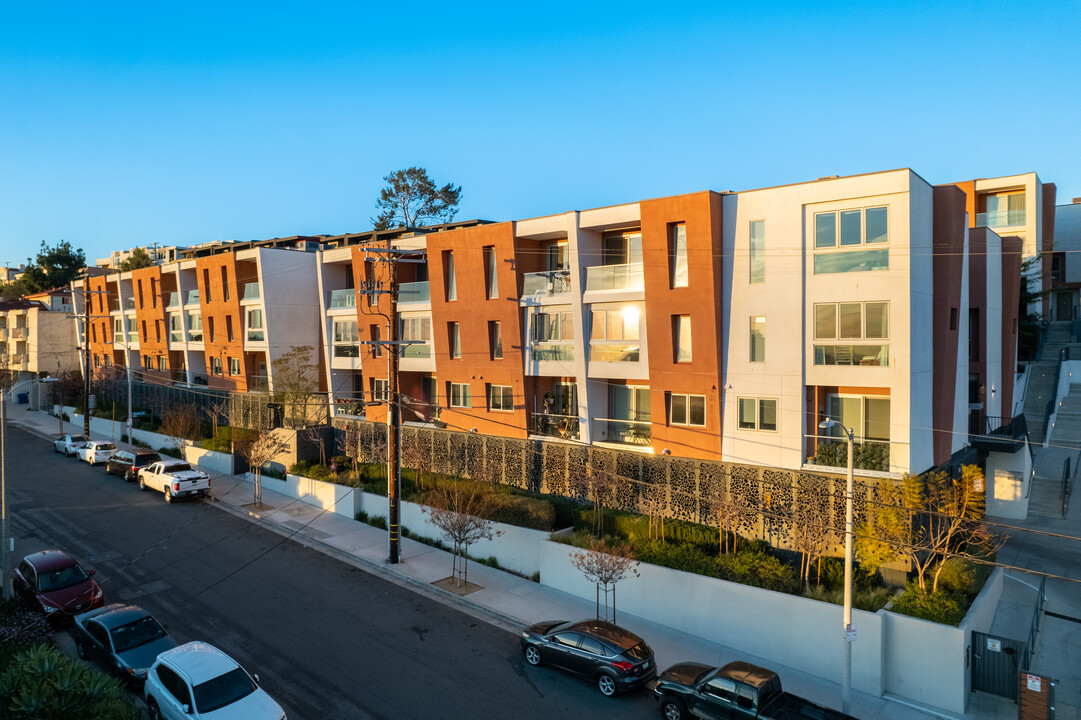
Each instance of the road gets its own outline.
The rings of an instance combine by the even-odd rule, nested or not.
[[[7,431],[7,487],[17,558],[48,547],[68,550],[96,572],[107,602],[133,602],[155,614],[179,641],[206,640],[226,651],[261,678],[261,684],[284,706],[291,720],[536,718],[657,717],[656,705],[643,693],[607,699],[592,684],[551,669],[526,666],[514,634],[298,544],[203,501],[166,504],[160,492],[144,491],[95,467],[55,454],[47,440],[10,425]]]

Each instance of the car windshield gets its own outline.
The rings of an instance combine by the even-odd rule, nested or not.
[[[90,578],[87,574],[77,563],[73,565],[48,572],[42,573],[39,578],[39,592],[51,592],[83,583]]]
[[[652,650],[643,642],[639,642],[639,643],[623,651],[623,654],[632,659],[640,661],[647,659],[652,655]]]
[[[257,686],[242,668],[238,667],[231,671],[194,687],[194,699],[195,707],[199,713],[208,713],[233,703],[255,691]]]
[[[162,626],[151,617],[147,616],[133,622],[114,628],[111,633],[115,651],[119,653],[135,648],[166,636],[166,632]]]

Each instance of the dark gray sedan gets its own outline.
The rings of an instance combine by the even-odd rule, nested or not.
[[[134,605],[111,604],[75,617],[71,633],[80,658],[92,660],[109,672],[129,682],[140,684],[145,681],[148,668],[153,664],[159,653],[179,645],[158,622],[142,608]]]

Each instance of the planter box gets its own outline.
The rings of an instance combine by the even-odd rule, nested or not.
[[[360,489],[354,488],[295,475],[287,474],[285,480],[262,476],[263,487],[354,520],[358,511]],[[246,479],[251,483],[251,474],[247,473]]]
[[[189,463],[198,465],[202,468],[219,474],[232,475],[234,470],[234,458],[233,454],[208,450],[192,445],[185,447],[185,458]]]

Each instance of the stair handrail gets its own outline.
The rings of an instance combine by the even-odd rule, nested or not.
[[[1064,467],[1060,493],[1061,511],[1061,515],[1064,519],[1067,513],[1071,489],[1070,475],[1071,458],[1067,457],[1064,462]]]

